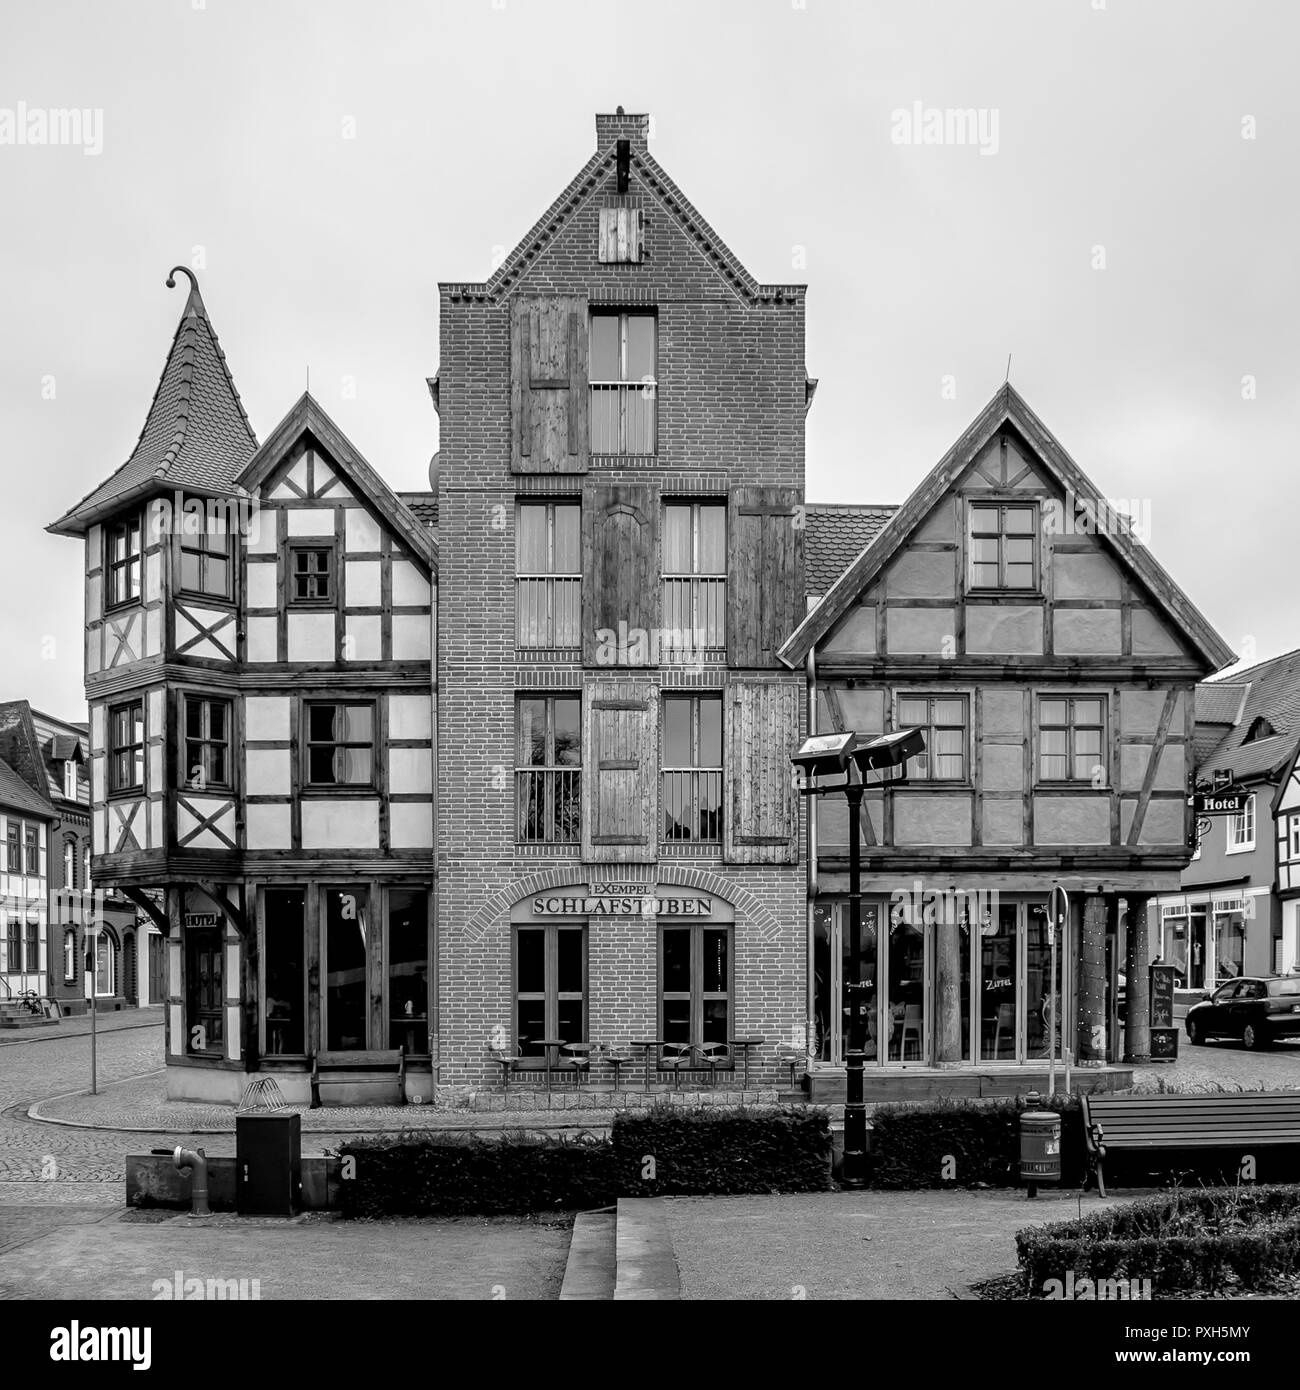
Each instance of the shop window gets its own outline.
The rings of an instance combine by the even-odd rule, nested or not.
[[[663,927],[661,935],[659,993],[660,1037],[666,1043],[728,1043],[731,1033],[731,939],[729,927],[697,925]]]
[[[581,729],[581,699],[576,696],[522,696],[516,705],[516,747],[517,835],[521,843],[577,844],[580,836]]]
[[[109,734],[109,793],[123,793],[142,790],[144,786],[144,706],[142,700],[111,707],[108,714]]]
[[[1106,745],[1106,701],[1099,696],[1043,697],[1039,701],[1039,782],[1069,782],[1086,783],[1102,789],[1108,782],[1104,752]]]
[[[662,781],[663,841],[671,843],[687,842],[717,844],[721,842],[723,809],[722,701],[719,697],[663,696]]]
[[[582,572],[581,545],[581,504],[567,501],[544,502],[520,501],[517,506],[516,525],[516,641],[519,648],[577,648],[580,644],[580,620]]]
[[[230,740],[231,706],[229,701],[186,695],[184,700],[185,750],[184,782],[191,789],[225,788],[230,786]]]
[[[1215,974],[1219,980],[1238,978],[1243,974],[1246,921],[1243,901],[1239,899],[1214,905],[1215,958]]]
[[[183,592],[211,597],[229,599],[231,595],[231,580],[230,535],[223,519],[216,524],[205,518],[203,531],[196,533],[182,533],[180,537],[180,587]]]
[[[301,889],[266,889],[264,896],[264,918],[263,955],[265,975],[264,992],[264,1047],[267,1055],[300,1054],[305,1053],[305,891]]]
[[[663,505],[662,651],[666,660],[697,658],[701,651],[725,651],[726,641],[726,505],[721,503],[669,502]]]
[[[340,703],[308,702],[305,706],[306,738],[306,785],[315,788],[348,787],[372,787],[374,772],[374,736],[375,708],[373,703]]]
[[[1023,504],[972,504],[969,509],[969,586],[971,590],[1036,590],[1038,586],[1038,534],[1036,506]]]
[[[1247,799],[1243,812],[1229,817],[1227,837],[1227,854],[1237,853],[1253,850],[1255,846],[1255,797],[1252,793]]]
[[[367,969],[368,955],[368,900],[364,889],[346,888],[329,888],[323,892],[325,906],[324,956],[326,1049],[333,1051],[365,1050],[369,1046]]]
[[[428,919],[428,893],[424,889],[394,889],[387,894],[387,929],[389,1048],[403,1047],[407,1055],[429,1054]]]
[[[289,575],[288,598],[291,606],[333,606],[336,589],[334,570],[334,550],[332,546],[296,546],[289,546]]]
[[[919,729],[925,737],[925,751],[908,761],[907,774],[910,781],[947,782],[963,782],[967,781],[968,702],[966,696],[899,695],[897,703],[897,728],[902,729]]]
[[[213,928],[192,928],[185,932],[186,960],[186,1050],[191,1053],[219,1053],[223,1050],[224,1020],[223,943],[221,930]]]
[[[581,926],[546,925],[518,927],[515,934],[515,1039],[521,1060],[526,1064],[543,1065],[546,1052],[543,1042],[585,1042],[587,1038],[587,985],[586,928]]]
[[[105,606],[110,610],[139,600],[141,593],[141,574],[143,550],[143,529],[139,515],[105,526]]]
[[[656,320],[653,313],[593,312],[590,319],[589,364],[590,411],[589,415],[591,453],[621,455],[650,455],[656,451]]]

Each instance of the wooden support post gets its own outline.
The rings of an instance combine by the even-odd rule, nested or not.
[[[1125,963],[1126,985],[1126,1022],[1124,1028],[1124,1062],[1143,1063],[1149,1060],[1150,1054],[1149,934],[1147,918],[1149,899],[1145,897],[1130,897],[1127,902],[1127,945]]]
[[[1106,1057],[1106,1014],[1105,973],[1107,909],[1106,899],[1100,894],[1091,894],[1085,898],[1083,907],[1080,958],[1078,1025],[1078,1056],[1081,1063],[1102,1064]]]
[[[960,935],[960,926],[953,916],[953,920],[942,920],[936,925],[937,971],[937,995],[936,1060],[940,1063],[956,1063],[962,1060],[962,1035]],[[944,913],[945,919],[952,915]]]

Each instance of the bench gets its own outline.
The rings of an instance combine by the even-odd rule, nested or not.
[[[1096,1181],[1100,1197],[1105,1197],[1104,1164],[1112,1154],[1134,1152],[1150,1157],[1180,1152],[1215,1151],[1238,1154],[1233,1166],[1239,1166],[1242,1158],[1261,1149],[1300,1148],[1300,1091],[1223,1094],[1134,1094],[1082,1096],[1082,1109],[1089,1170],[1085,1189]]]
[[[405,1055],[403,1047],[391,1050],[323,1051],[313,1055],[311,1083],[311,1108],[335,1105],[399,1105],[405,1103]]]

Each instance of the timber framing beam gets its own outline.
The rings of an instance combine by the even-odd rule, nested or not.
[[[171,922],[167,912],[151,900],[143,889],[131,887],[120,887],[118,891],[138,908],[145,913],[166,938],[170,936]]]
[[[241,938],[247,938],[249,934],[249,923],[244,913],[224,896],[215,882],[204,880],[195,880],[194,886],[206,895],[234,928]]]

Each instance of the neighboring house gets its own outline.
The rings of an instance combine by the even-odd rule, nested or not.
[[[1254,975],[1297,970],[1297,901],[1300,897],[1300,797],[1295,774],[1297,748],[1300,744],[1300,651],[1294,651],[1196,688],[1197,776],[1212,785],[1216,774],[1231,774],[1232,785],[1249,793],[1242,815],[1210,817],[1177,893],[1160,898],[1161,950],[1166,961],[1175,964],[1187,988],[1209,988],[1240,974]]]
[[[47,946],[48,993],[66,1013],[86,1010],[85,973],[88,950],[87,926],[93,928],[96,996],[99,1008],[115,1009],[162,1002],[161,940],[156,930],[137,920],[136,909],[115,891],[94,892],[89,875],[91,856],[88,727],[33,710],[26,700],[0,702],[0,753],[50,811],[47,885],[49,938]]]
[[[126,464],[49,529],[85,540],[93,875],[96,885],[120,888],[167,936],[166,1061],[169,1096],[238,1102],[252,1076],[273,1073],[288,1100],[307,1099],[312,1056],[320,1051],[406,1050],[410,1085],[427,1093],[432,1009],[432,536],[374,473],[311,396],[304,395],[259,449],[248,422],[192,275],[190,293],[139,442]]]
[[[38,796],[8,762],[0,760],[0,852],[3,856],[0,887],[0,1016],[13,1017],[16,1000],[26,993],[48,996],[49,970],[47,861],[50,823],[55,818],[47,801]]]
[[[1047,895],[1055,884],[1069,891],[1072,910],[1058,945],[1064,1043],[1083,1062],[1118,1060],[1114,1011],[1118,971],[1145,976],[1147,932],[1123,930],[1122,917],[1143,922],[1148,899],[1176,887],[1188,857],[1185,787],[1192,760],[1194,686],[1233,654],[1011,386],[1005,386],[897,511],[809,508],[809,539],[856,527],[875,533],[837,579],[809,582],[819,601],[781,651],[782,660],[809,677],[809,732],[852,730],[869,736],[917,727],[926,737],[926,753],[910,762],[905,786],[882,780],[867,789],[862,827],[869,1057],[878,1074],[910,1067],[982,1068],[995,1063],[1040,1069],[1049,1052]],[[847,1032],[840,1004],[847,943],[848,837],[845,799],[820,797],[810,836],[808,916],[817,1067],[834,1084]]]
[[[775,653],[803,615],[804,416],[813,391],[804,364],[804,286],[757,283],[647,149],[648,116],[597,115],[595,151],[487,282],[441,285],[439,373],[430,384],[440,416],[439,936],[441,1081],[457,1086],[499,1082],[493,1053],[539,1069],[560,1043],[622,1047],[658,1039],[645,1063],[653,1078],[669,1079],[685,1045],[726,1048],[738,1036],[764,1039],[751,1056],[750,1080],[781,1078],[776,1047],[803,1036],[805,981],[798,807],[788,759],[800,741],[802,674],[782,667]]]

